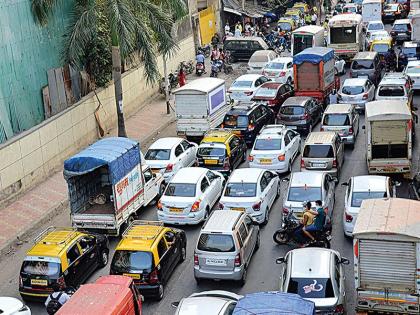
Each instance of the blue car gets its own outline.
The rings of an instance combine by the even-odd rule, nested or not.
[[[416,42],[408,41],[409,42],[404,42],[400,52],[398,56],[398,70],[401,71],[405,68],[408,62],[408,61],[415,60],[419,60],[420,58],[420,43]]]

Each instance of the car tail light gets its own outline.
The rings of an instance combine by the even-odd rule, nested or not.
[[[19,274],[19,287],[23,287],[23,281],[21,276]]]
[[[301,159],[300,166],[301,168],[305,168],[305,163],[304,159]]]
[[[251,96],[253,93],[253,91],[246,91],[243,93],[247,96]]]
[[[198,266],[199,264],[199,259],[197,254],[194,254],[194,265]]]
[[[358,242],[360,241],[356,240],[354,243],[353,248],[355,258],[358,259],[359,257],[359,246]]]
[[[341,305],[337,305],[334,312],[335,313],[341,314],[344,313],[344,306],[340,304]]]
[[[281,71],[280,73],[279,71],[279,77],[283,77],[287,74],[286,73],[285,71]]]
[[[195,212],[199,211],[200,206],[200,202],[199,200],[195,202],[194,203],[191,208],[191,212]]]
[[[353,220],[353,216],[352,216],[346,212],[345,211],[345,216],[346,222],[351,223]]]
[[[258,211],[260,211],[261,203],[261,201],[259,201],[259,202],[255,204],[252,206],[253,210]]]
[[[285,155],[283,154],[281,155],[279,155],[278,158],[279,161],[285,161]]]
[[[330,208],[326,207],[324,209],[325,214],[328,214],[329,209]]]
[[[60,288],[65,288],[66,286],[66,285],[65,281],[64,276],[60,276],[57,280],[58,285],[59,283]]]
[[[249,162],[253,162],[254,160],[254,156],[250,155],[249,154],[248,159]]]
[[[368,93],[363,94],[363,98],[362,96],[363,100],[369,99],[368,98]]]
[[[288,208],[284,208],[282,209],[283,213],[283,214],[287,215],[289,213],[289,209]]]
[[[159,282],[158,273],[157,275],[157,271],[156,269],[152,271],[149,275],[149,281],[147,281],[151,284],[155,284]]]
[[[224,209],[224,204],[219,202],[218,206],[220,210],[221,209]]]
[[[334,159],[332,165],[333,167],[337,167],[337,161],[338,160]]]
[[[255,127],[253,124],[249,124],[248,126],[248,130],[251,131],[252,131],[256,128]]]
[[[162,210],[163,206],[162,207],[162,203],[160,199],[157,204],[157,208],[158,210]]]
[[[224,162],[223,163],[223,169],[225,170],[229,170],[230,168],[230,163],[228,158],[225,158]]]
[[[173,167],[174,165],[170,163],[170,164],[167,165],[165,171],[166,172],[172,172],[173,171]]]
[[[353,134],[354,132],[353,128],[351,126],[349,129],[349,134]]]
[[[240,254],[237,254],[235,257],[234,263],[235,267],[237,267],[241,266],[241,258]]]

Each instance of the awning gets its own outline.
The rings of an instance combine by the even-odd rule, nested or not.
[[[223,9],[226,13],[227,12],[241,16],[242,16],[242,13],[238,11],[228,7],[224,7]]]
[[[265,14],[271,11],[271,8],[269,8],[259,5],[255,5],[245,0],[243,9],[242,6],[242,0],[223,0],[223,3],[224,11],[232,13],[238,15],[242,15],[254,18],[260,18],[264,17]]]

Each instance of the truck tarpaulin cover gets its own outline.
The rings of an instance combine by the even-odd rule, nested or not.
[[[311,48],[308,48],[293,57],[293,63],[299,65],[303,63],[304,62],[309,62],[315,64],[319,64],[322,60],[324,63],[334,58],[334,50],[330,48],[320,47],[315,47]]]
[[[252,315],[256,314],[273,315],[289,315],[293,314],[298,315],[315,315],[315,304],[311,301],[306,300],[296,294],[276,292],[278,291],[273,291],[271,292],[263,292],[248,294],[238,302],[234,310],[233,315]]]
[[[68,178],[88,173],[102,166],[108,166],[112,184],[115,184],[134,168],[140,161],[139,145],[138,142],[125,138],[119,137],[110,137],[98,141],[79,153],[68,159],[64,163],[64,174],[65,178]]]

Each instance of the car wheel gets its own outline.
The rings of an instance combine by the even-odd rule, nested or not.
[[[241,286],[245,285],[247,276],[247,270],[246,266],[244,266],[244,270],[241,278],[239,281],[240,286]]]
[[[185,246],[181,248],[181,256],[180,261],[181,263],[185,261],[186,257],[186,248]]]
[[[196,277],[194,277],[197,285],[199,285],[201,283],[201,279]]]
[[[247,153],[245,150],[242,157],[242,163],[246,162],[247,154]]]
[[[163,284],[160,284],[158,288],[158,293],[157,300],[159,300],[159,301],[163,299],[164,295],[164,288]]]
[[[259,249],[260,245],[260,234],[258,231],[257,238],[255,246],[255,250],[253,251],[257,251]]]
[[[101,268],[105,267],[108,263],[109,258],[108,251],[106,250],[102,250],[100,254],[100,258],[99,267]]]
[[[269,217],[269,208],[266,208],[266,211],[263,223],[261,224],[266,225],[268,223]]]

